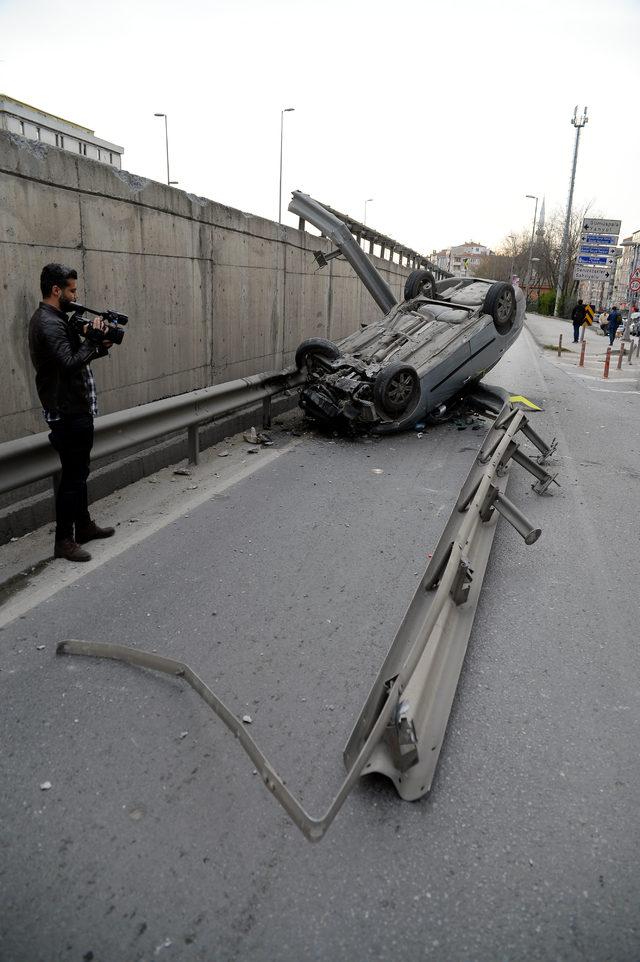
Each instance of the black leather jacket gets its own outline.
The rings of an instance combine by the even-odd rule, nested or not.
[[[77,332],[71,328],[67,316],[52,306],[41,302],[29,323],[29,350],[36,373],[36,386],[39,398],[45,411],[54,412],[59,415],[92,413],[83,369],[91,360],[109,353],[102,345],[89,341],[82,341]]]

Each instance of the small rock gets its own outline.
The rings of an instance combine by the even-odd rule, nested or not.
[[[246,453],[252,454],[259,453],[259,451],[260,449],[256,447],[252,448],[248,448]]]
[[[245,441],[250,444],[256,444],[258,441],[258,436],[255,427],[252,426],[248,432],[244,432],[243,436]]]
[[[50,781],[46,781],[42,783],[39,786],[41,790],[46,791],[51,789],[52,788],[52,784]]]
[[[17,542],[19,540],[18,537],[11,537],[10,540],[11,543]]]
[[[45,650],[45,645],[37,645],[36,648],[39,651]]]
[[[188,734],[188,731],[184,731],[180,733],[180,739],[184,739]]]
[[[160,482],[160,479],[156,478],[149,478],[148,481],[148,483],[155,484]]]
[[[243,723],[247,724],[251,724],[252,723],[252,719],[250,715],[246,714],[242,716],[242,719]]]
[[[217,452],[217,456],[220,457],[225,457],[229,456],[230,451],[226,450],[222,450],[222,451]]]
[[[381,475],[384,473],[382,469],[377,468],[373,468],[371,471],[371,473],[377,475]]]
[[[173,474],[177,475],[190,477],[191,473],[188,469],[184,468],[178,468],[173,471]]]

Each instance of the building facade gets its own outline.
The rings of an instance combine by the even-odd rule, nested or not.
[[[449,271],[455,275],[474,275],[483,258],[494,254],[491,250],[484,245],[474,242],[465,242],[467,243],[432,253],[432,259],[440,269]]]
[[[4,95],[0,93],[0,129],[8,131],[103,163],[121,170],[122,153],[124,148],[96,137],[94,131]]]

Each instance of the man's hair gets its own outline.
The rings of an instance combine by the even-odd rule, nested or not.
[[[40,285],[43,298],[51,295],[53,286],[65,287],[70,279],[77,280],[77,272],[76,270],[57,263],[46,264],[42,270],[40,278]]]

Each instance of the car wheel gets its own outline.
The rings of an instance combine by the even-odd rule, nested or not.
[[[300,370],[305,366],[309,358],[313,356],[319,356],[331,360],[337,359],[341,353],[337,345],[325,338],[309,338],[301,343],[297,349],[295,355],[295,361],[296,367]]]
[[[516,314],[516,294],[512,285],[504,282],[498,282],[491,285],[485,297],[482,310],[484,314],[491,314],[497,331],[501,334],[506,334],[511,330]]]
[[[416,370],[410,364],[396,363],[382,369],[375,380],[373,388],[373,395],[376,406],[384,413],[394,417],[409,411],[416,405],[420,397],[420,381]]]
[[[410,300],[420,295],[435,299],[437,298],[436,283],[434,275],[430,271],[423,269],[416,269],[411,272],[406,280],[404,290],[405,300]]]

